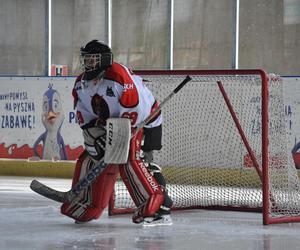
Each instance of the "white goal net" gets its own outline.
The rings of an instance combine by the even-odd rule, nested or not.
[[[189,74],[193,79],[162,109],[164,119],[163,126],[163,147],[161,151],[155,153],[155,162],[161,166],[167,181],[168,192],[174,202],[173,209],[198,208],[214,208],[253,211],[263,211],[264,217],[264,224],[295,221],[300,220],[300,194],[298,173],[292,161],[291,154],[287,148],[282,83],[280,77],[266,75],[262,70],[232,70],[212,71],[156,71],[138,72],[146,81],[146,83],[160,102]],[[114,195],[110,205],[110,214],[126,212],[134,209],[134,204],[121,180],[116,183]],[[220,88],[224,90],[223,95]]]

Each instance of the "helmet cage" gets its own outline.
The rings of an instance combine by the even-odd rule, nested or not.
[[[80,64],[81,64],[84,71],[87,72],[93,71],[99,69],[104,70],[110,66],[112,65],[112,53],[108,52],[109,53],[96,53],[90,54],[86,53],[82,53],[80,57]]]
[[[99,68],[101,63],[101,54],[99,53],[95,54],[81,54],[80,59],[80,63],[82,67],[86,72],[95,70]]]

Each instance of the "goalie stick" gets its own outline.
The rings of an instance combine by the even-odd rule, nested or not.
[[[88,187],[100,174],[105,168],[108,164],[103,161],[101,161],[83,178],[73,187],[68,191],[64,192],[53,189],[42,183],[36,180],[33,180],[30,185],[30,188],[35,192],[45,197],[61,203],[69,203],[73,202],[77,198],[81,191]],[[139,131],[142,128],[157,115],[157,114],[170,99],[187,83],[192,79],[190,76],[186,76],[186,78],[171,92],[149,116],[147,119],[146,119],[136,127],[131,136],[132,139]]]

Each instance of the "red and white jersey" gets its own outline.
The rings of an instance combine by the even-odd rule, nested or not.
[[[154,97],[148,88],[145,86],[141,77],[132,73],[127,67],[117,63],[113,63],[111,67],[106,70],[102,79],[87,81],[82,81],[83,74],[77,78],[73,91],[74,103],[76,107],[77,120],[81,127],[89,123],[93,120],[100,117],[104,120],[108,118],[118,118],[123,117],[130,118],[132,126],[134,127],[145,120],[158,105]],[[162,116],[161,112],[144,127],[155,127],[161,125],[162,121]]]

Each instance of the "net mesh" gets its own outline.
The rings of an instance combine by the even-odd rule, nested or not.
[[[210,207],[223,207],[245,209],[259,209],[263,207],[262,188],[262,183],[239,133],[217,84],[219,80],[222,84],[260,167],[262,166],[262,117],[261,113],[262,101],[262,80],[259,74],[240,75],[236,74],[231,74],[222,75],[218,74],[208,75],[191,75],[192,79],[180,92],[169,101],[163,109],[163,149],[154,153],[155,162],[161,166],[166,179],[168,192],[174,203],[173,208]],[[272,76],[269,82],[269,159],[270,163],[269,172],[269,181],[271,198],[269,211],[270,217],[296,216],[300,214],[299,183],[297,172],[291,158],[290,151],[287,149],[282,84],[280,77]],[[147,85],[160,103],[184,78],[184,75],[173,75],[143,75]],[[121,180],[115,185],[114,208],[115,212],[134,207],[134,203]]]

